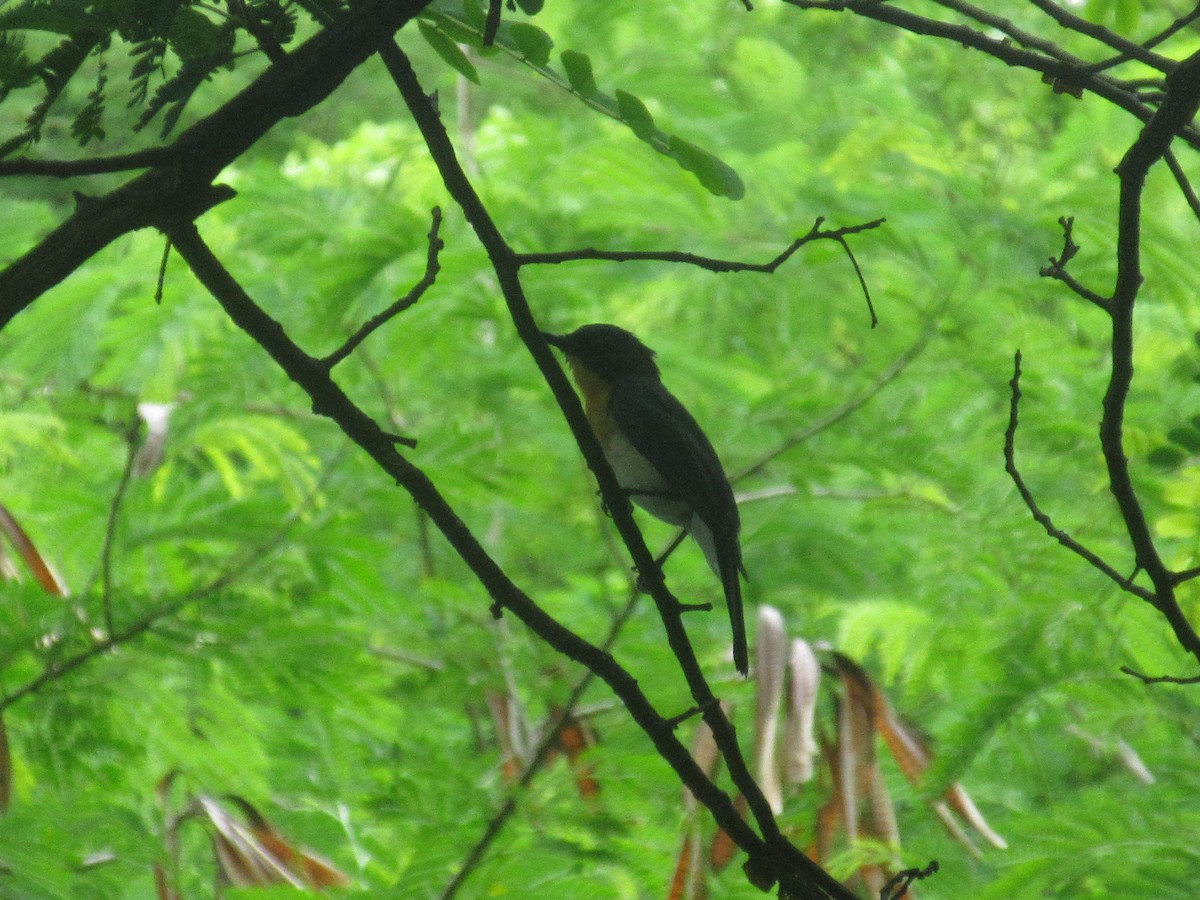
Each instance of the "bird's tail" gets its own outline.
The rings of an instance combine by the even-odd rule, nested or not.
[[[743,571],[740,560],[732,559],[720,559],[720,573],[730,619],[733,642],[733,659],[737,671],[744,676],[748,673],[748,651],[740,577]]]
[[[741,587],[739,576],[745,574],[737,532],[716,534],[697,515],[691,524],[690,531],[702,550],[710,567],[721,580],[730,619],[733,641],[733,658],[737,671],[744,676],[748,673],[748,650]]]
[[[733,659],[737,671],[744,676],[748,673],[748,650],[740,576],[744,574],[739,543],[736,533],[730,535],[714,536],[713,547],[716,565],[713,566],[722,581],[731,627],[733,642]]]

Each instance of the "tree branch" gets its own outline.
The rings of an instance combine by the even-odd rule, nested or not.
[[[430,0],[366,0],[267,70],[247,88],[215,112],[180,134],[154,167],[101,198],[82,198],[74,214],[22,257],[0,272],[0,329],[44,292],[52,288],[117,237],[148,226],[168,211],[176,215],[189,206],[194,217],[234,194],[230,188],[211,189],[211,181],[283,118],[299,115],[323,100],[397,30],[421,12]]]
[[[408,293],[397,300],[386,309],[368,320],[337,350],[323,358],[323,362],[331,369],[348,356],[373,332],[394,317],[415,305],[429,288],[434,284],[440,271],[439,252],[445,245],[438,235],[443,216],[439,207],[432,210],[432,222],[428,237],[428,245],[426,267],[424,275]]]
[[[137,450],[136,441],[140,428],[140,420],[135,416],[127,427],[123,436],[126,450],[124,467],[110,505],[101,552],[101,595],[103,615],[107,636],[111,637],[116,633],[112,610],[112,550],[121,506],[133,471]]]
[[[1086,90],[1109,101],[1145,122],[1155,116],[1155,110],[1140,98],[1131,85],[1107,75],[1090,64],[1063,51],[1053,56],[1015,46],[1007,36],[999,38],[985,31],[913,13],[893,3],[876,0],[785,0],[788,4],[801,9],[819,9],[838,12],[845,11],[922,35],[939,38],[982,52],[1010,66],[1024,68],[1041,73],[1046,79],[1072,92]],[[1200,132],[1186,122],[1179,126],[1178,136],[1191,146],[1200,148]]]
[[[1111,302],[1112,330],[1112,373],[1104,398],[1100,434],[1111,490],[1124,521],[1138,567],[1145,571],[1155,588],[1153,603],[1169,622],[1180,645],[1200,661],[1200,638],[1177,602],[1175,577],[1161,560],[1133,483],[1123,441],[1124,410],[1133,379],[1133,311],[1143,279],[1141,268],[1141,236],[1142,196],[1149,169],[1165,155],[1173,138],[1185,124],[1192,121],[1200,107],[1200,51],[1182,62],[1167,78],[1167,95],[1153,119],[1145,126],[1116,169],[1120,182],[1117,245],[1117,278]]]
[[[1004,448],[1005,468],[1034,519],[1043,526],[1048,535],[1119,585],[1124,590],[1152,603],[1157,602],[1155,593],[1134,583],[1131,578],[1124,576],[1095,553],[1083,545],[1066,532],[1056,527],[1049,515],[1042,511],[1024,480],[1015,462],[1015,438],[1019,421],[1019,406],[1022,395],[1020,390],[1021,366],[1022,354],[1018,350],[1014,358],[1014,373],[1010,383],[1011,393],[1009,422],[1005,434]]]
[[[1041,268],[1038,273],[1043,277],[1048,277],[1063,283],[1077,295],[1100,308],[1111,315],[1111,300],[1088,288],[1067,272],[1066,267],[1081,248],[1073,240],[1073,230],[1074,218],[1065,216],[1059,218],[1059,223],[1063,230],[1063,248],[1059,257],[1050,257],[1048,265]]]
[[[1154,53],[1145,46],[1130,40],[1096,23],[1091,22],[1072,13],[1050,0],[1031,0],[1032,4],[1049,16],[1062,27],[1088,37],[1117,51],[1124,58],[1138,61],[1161,72],[1168,73],[1177,65],[1174,60]]]
[[[681,604],[666,588],[662,574],[634,522],[629,499],[621,489],[585,417],[578,398],[543,338],[524,293],[516,255],[500,232],[457,159],[452,142],[405,54],[393,43],[388,43],[380,53],[427,145],[450,194],[460,206],[488,254],[517,331],[546,380],[600,486],[602,496],[645,584],[656,604],[670,643],[697,706],[703,709],[736,787],[747,799],[764,837],[758,838],[735,810],[730,798],[699,771],[690,755],[662,720],[643,721],[632,706],[630,711],[689,789],[693,779],[702,787],[698,798],[750,858],[748,865],[758,873],[751,880],[767,878],[789,886],[799,897],[846,896],[845,889],[784,838],[740,751],[734,728],[722,711],[703,673],[683,625]],[[616,690],[616,684],[599,668],[596,672]],[[604,668],[617,663],[605,654]],[[663,750],[669,741],[671,756]],[[674,754],[682,750],[686,761]]]
[[[46,160],[23,158],[0,160],[0,177],[42,176],[57,178],[64,178],[98,174],[105,174],[143,169],[170,163],[175,158],[178,144],[166,147],[156,147],[121,155],[70,160]]]
[[[494,601],[495,608],[510,611],[561,654],[595,671],[618,697],[670,766],[757,862],[768,863],[779,879],[794,885],[797,896],[817,898],[853,896],[796,850],[803,862],[794,862],[789,854],[781,858],[780,847],[757,836],[738,815],[729,797],[707,778],[632,677],[616,660],[551,617],[507,577],[423,471],[399,454],[391,438],[344,393],[321,360],[307,354],[289,338],[282,326],[259,308],[213,254],[189,217],[161,222],[175,249],[235,323],[259,344],[312,400],[314,411],[331,419],[422,507]]]
[[[836,229],[822,230],[824,219],[819,217],[806,234],[795,239],[787,248],[765,263],[758,263],[710,257],[684,251],[624,251],[587,248],[566,251],[513,254],[516,266],[535,265],[553,265],[581,261],[609,261],[616,262],[649,261],[691,265],[716,273],[741,272],[754,272],[772,274],[801,247],[816,240],[833,240],[841,242],[845,236],[880,227],[886,220],[881,218],[865,223]]]

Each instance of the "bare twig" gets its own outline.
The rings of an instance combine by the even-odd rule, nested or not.
[[[1184,685],[1196,684],[1200,684],[1200,675],[1196,676],[1181,677],[1171,676],[1149,676],[1135,670],[1128,666],[1122,665],[1119,670],[1123,673],[1134,677],[1146,684],[1168,683]]]
[[[1048,265],[1041,268],[1039,274],[1044,277],[1052,278],[1063,283],[1079,296],[1111,314],[1111,301],[1085,286],[1067,272],[1066,267],[1080,249],[1073,239],[1074,218],[1065,216],[1058,219],[1063,231],[1064,242],[1060,257],[1050,257]]]
[[[1005,434],[1004,448],[1005,468],[1034,519],[1059,543],[1076,554],[1116,583],[1124,590],[1152,603],[1157,598],[1154,592],[1136,584],[1102,559],[1099,555],[1084,546],[1069,534],[1056,526],[1050,516],[1041,510],[1018,468],[1015,459],[1015,439],[1019,421],[1019,405],[1022,396],[1020,386],[1022,356],[1019,350],[1014,356],[1014,373],[1010,382],[1011,392],[1009,421]]]
[[[907,894],[909,889],[914,881],[926,879],[937,873],[940,867],[936,860],[932,860],[925,868],[911,868],[900,871],[887,882],[880,891],[880,900],[902,900]]]
[[[1152,52],[1145,46],[1130,40],[1096,23],[1091,22],[1070,12],[1051,0],[1031,0],[1032,4],[1052,18],[1060,26],[1088,37],[1117,51],[1125,58],[1138,61],[1150,67],[1166,73],[1172,71],[1176,61]]]
[[[1195,217],[1200,221],[1200,201],[1187,175],[1178,161],[1174,153],[1168,149],[1164,154],[1164,158],[1179,188]]]
[[[819,217],[806,234],[795,239],[787,248],[765,263],[752,263],[744,261],[715,258],[684,251],[623,251],[586,248],[567,251],[514,254],[514,260],[518,266],[533,265],[552,265],[582,261],[606,261],[617,262],[652,261],[691,265],[714,273],[749,272],[772,274],[804,245],[819,240],[836,240],[845,246],[844,237],[879,227],[886,221],[881,218],[866,223],[835,229],[821,229],[825,219]]]
[[[1061,90],[1078,91],[1087,90],[1125,110],[1144,122],[1149,121],[1157,112],[1125,83],[1102,72],[1092,71],[1088,63],[1074,57],[1064,58],[1062,54],[1051,55],[1015,45],[1007,35],[996,36],[991,26],[981,29],[937,19],[911,12],[895,4],[876,0],[784,0],[788,4],[801,9],[819,9],[848,12],[897,27],[913,33],[938,38],[979,51],[1008,65],[1025,68],[1038,72]],[[1200,132],[1194,126],[1186,124],[1179,128],[1178,136],[1193,147],[1200,148]]]
[[[101,598],[103,615],[107,636],[111,638],[116,633],[112,610],[112,550],[121,506],[132,475],[137,451],[137,438],[140,432],[140,419],[135,415],[125,430],[124,437],[126,453],[124,467],[110,504],[102,546],[100,565],[101,571]]]
[[[441,208],[434,207],[431,214],[432,222],[427,238],[428,244],[426,266],[423,276],[406,295],[402,296],[387,308],[367,321],[337,350],[324,357],[322,362],[331,369],[347,357],[373,332],[394,317],[415,305],[435,282],[440,271],[439,252],[445,246],[439,235],[442,218]]]

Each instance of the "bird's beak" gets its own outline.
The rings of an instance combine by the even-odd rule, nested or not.
[[[541,332],[543,338],[552,346],[560,349],[564,349],[563,340],[565,336],[546,332]]]

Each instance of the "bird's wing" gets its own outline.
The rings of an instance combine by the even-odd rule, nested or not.
[[[703,523],[703,527],[688,526],[722,582],[732,627],[735,666],[744,675],[749,666],[739,572],[743,570],[738,534],[740,526],[739,515],[732,489],[711,443],[686,408],[656,378],[620,379],[612,387],[609,410],[615,424],[631,444],[660,474],[671,492],[687,503]]]
[[[688,410],[655,378],[628,378],[613,383],[610,399],[610,413],[617,427],[635,448],[662,476],[670,491],[688,504],[713,531],[737,534],[739,524],[738,513],[732,490],[713,446]]]

